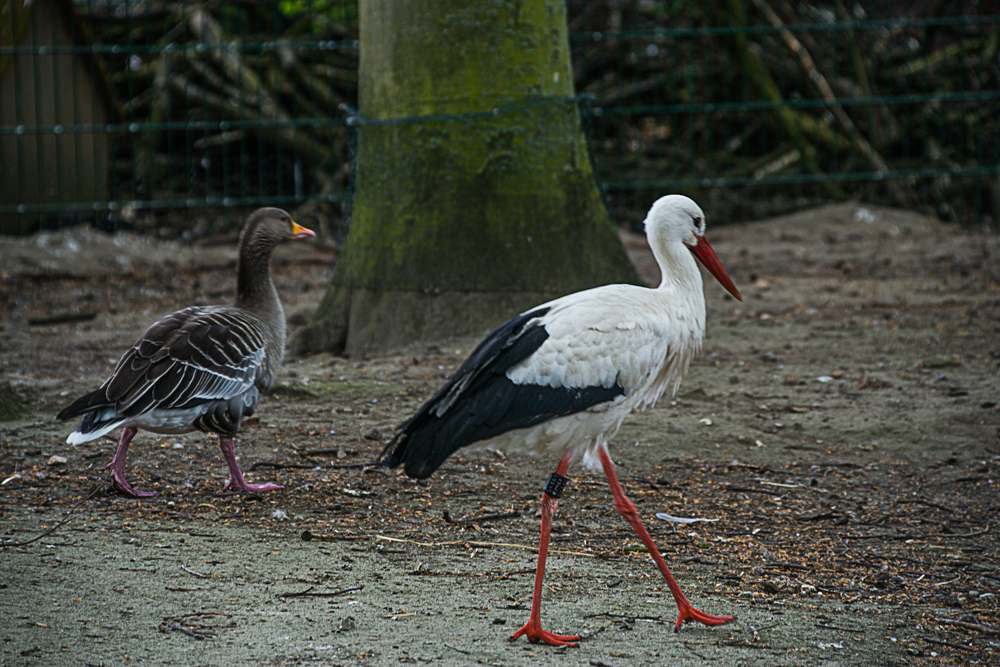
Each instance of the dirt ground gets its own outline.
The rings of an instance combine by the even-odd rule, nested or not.
[[[1000,665],[1000,564],[997,487],[1000,482],[1000,238],[983,231],[955,229],[912,213],[843,204],[755,224],[710,227],[709,238],[747,300],[740,306],[709,278],[706,348],[688,373],[678,398],[629,418],[611,446],[621,477],[683,589],[701,610],[739,616],[733,625],[671,632],[676,607],[652,563],[614,509],[602,475],[574,467],[556,520],[542,609],[546,629],[586,635],[577,650],[506,641],[527,618],[533,577],[540,489],[556,461],[515,458],[492,452],[459,454],[426,483],[371,465],[390,433],[455,369],[477,341],[455,339],[366,359],[319,356],[288,361],[274,393],[243,429],[236,450],[251,481],[279,481],[286,489],[255,497],[219,493],[229,475],[212,437],[138,435],[127,462],[130,482],[160,495],[139,501],[103,491],[84,501],[101,480],[116,443],[108,439],[73,448],[64,442],[72,426],[52,419],[74,396],[100,383],[145,325],[181,306],[228,301],[234,288],[235,238],[197,248],[78,229],[0,243],[0,405],[0,479],[0,665],[416,664],[557,665]],[[321,296],[332,251],[322,244],[292,243],[279,249],[273,268],[292,328],[303,325]],[[626,235],[626,244],[646,280],[656,281],[656,268],[642,238]],[[79,503],[69,522],[39,541],[24,544],[62,520]],[[679,525],[657,515],[704,520]]]

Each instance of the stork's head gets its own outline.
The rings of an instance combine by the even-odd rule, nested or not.
[[[729,292],[738,300],[742,302],[742,297],[705,237],[705,216],[701,208],[691,199],[682,195],[667,195],[654,202],[644,222],[647,236],[651,246],[667,247],[680,243],[687,247],[692,253],[721,284]]]

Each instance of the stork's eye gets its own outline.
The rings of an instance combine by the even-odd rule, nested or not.
[[[693,222],[695,226],[695,227],[700,228],[702,222],[702,218],[699,216],[694,216],[693,218]]]

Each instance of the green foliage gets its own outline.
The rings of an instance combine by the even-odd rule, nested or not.
[[[320,30],[320,26],[316,23],[317,19],[321,18],[330,23],[338,24],[353,23],[357,21],[359,16],[357,0],[282,0],[278,3],[279,11],[290,20],[298,20],[304,17],[311,18],[314,30]]]

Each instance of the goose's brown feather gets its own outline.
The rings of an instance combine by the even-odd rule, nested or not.
[[[269,274],[269,258],[278,241],[313,234],[292,223],[285,212],[274,209],[262,209],[250,216],[240,238],[237,295],[233,306],[192,307],[169,314],[148,328],[119,361],[113,373],[98,389],[80,397],[57,415],[62,420],[84,415],[76,440],[98,437],[98,431],[113,426],[133,424],[156,431],[156,420],[170,421],[170,432],[195,429],[232,436],[242,418],[254,412],[260,395],[270,389],[282,361],[285,339],[284,313]]]

